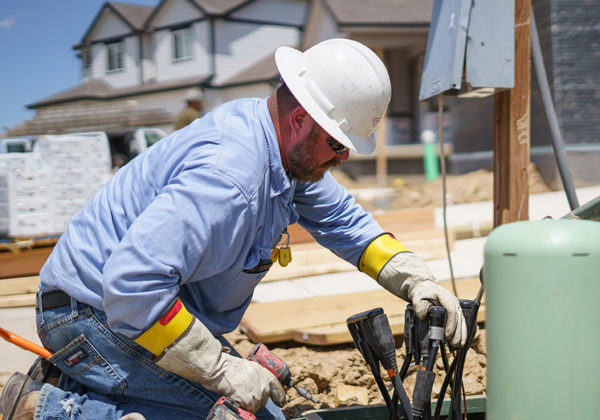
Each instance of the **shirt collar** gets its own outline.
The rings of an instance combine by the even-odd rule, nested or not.
[[[278,144],[275,128],[268,109],[266,97],[258,104],[258,117],[264,133],[264,137],[269,155],[270,178],[271,198],[284,193],[292,187],[292,183],[284,170]]]

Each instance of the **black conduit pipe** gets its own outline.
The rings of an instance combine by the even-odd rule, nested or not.
[[[532,4],[531,13],[530,27],[531,37],[531,45],[532,59],[541,96],[544,110],[549,126],[551,134],[553,148],[559,172],[567,197],[571,211],[579,206],[567,160],[564,148],[564,144],[549,87],[543,60],[539,38],[535,21]]]

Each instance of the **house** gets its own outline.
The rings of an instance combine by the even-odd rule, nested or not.
[[[10,136],[33,134],[97,130],[152,125],[170,131],[173,115],[183,107],[185,94],[192,88],[202,88],[208,109],[235,98],[246,96],[267,96],[276,84],[278,75],[273,59],[274,50],[281,45],[299,47],[309,1],[303,0],[162,0],[154,7],[108,1],[103,5],[79,43],[73,47],[81,60],[82,78],[79,85],[28,105],[38,115],[20,125],[7,131]]]
[[[392,98],[382,134],[385,139],[389,173],[422,172],[420,135],[426,128],[437,132],[438,120],[437,100],[419,101],[418,96],[434,0],[159,0],[154,7],[108,1],[104,4],[75,48],[81,60],[82,78],[79,85],[28,105],[38,113],[35,117],[8,131],[12,135],[105,129],[112,126],[127,127],[154,125],[170,131],[173,115],[181,109],[184,96],[189,89],[202,88],[208,109],[238,97],[267,96],[277,84],[278,76],[273,57],[276,47],[283,45],[305,49],[324,39],[335,37],[351,38],[366,44],[381,56],[389,71],[392,84]],[[600,144],[598,137],[600,82],[598,27],[595,23],[600,14],[600,4],[583,0],[572,0],[568,5],[560,0],[538,0],[534,5],[546,65],[575,180],[600,183],[600,171],[592,170],[600,165]],[[461,99],[450,96],[444,101],[444,129],[449,152],[448,167],[451,172],[462,172],[491,166],[493,137],[493,98]],[[556,186],[558,178],[545,117],[541,107],[536,82],[532,77],[531,156],[547,181]],[[346,169],[355,176],[375,173],[374,159],[353,155]]]

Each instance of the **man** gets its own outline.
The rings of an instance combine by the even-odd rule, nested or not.
[[[202,117],[203,105],[203,93],[199,90],[192,90],[187,93],[185,98],[186,102],[186,107],[179,112],[175,117],[174,122],[174,130],[178,130],[188,125],[195,120]]]
[[[298,221],[317,241],[377,280],[384,287],[401,298],[412,301],[421,318],[436,300],[448,309],[447,337],[455,347],[465,343],[466,329],[457,298],[440,286],[422,262],[376,223],[334,179],[327,170],[348,159],[349,149],[370,154],[376,144],[372,133],[390,102],[390,81],[384,65],[372,51],[360,43],[339,38],[321,42],[303,53],[287,47],[277,49],[275,60],[284,83],[267,99],[243,99],[230,102],[164,139],[122,168],[73,219],[42,270],[36,317],[42,343],[55,354],[51,360],[64,373],[58,387],[27,381],[16,373],[9,381],[10,389],[25,389],[3,397],[2,406],[14,405],[23,412],[35,410],[37,418],[116,418],[133,413],[148,418],[203,418],[220,395],[228,396],[262,419],[281,419],[286,394],[274,376],[256,363],[236,356],[221,335],[236,328],[252,297],[253,290],[272,264],[271,255],[289,224]]]

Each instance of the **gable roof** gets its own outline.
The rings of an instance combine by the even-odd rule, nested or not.
[[[244,5],[252,2],[255,0],[190,0],[194,3],[209,15],[224,15],[234,10],[239,8]]]
[[[86,44],[86,40],[106,9],[108,9],[121,19],[127,26],[131,28],[132,32],[137,32],[143,30],[145,24],[148,19],[154,10],[153,6],[124,3],[107,1],[101,8],[88,28],[79,45],[74,46],[75,50],[82,44]]]
[[[430,21],[433,7],[433,0],[324,0],[334,18],[339,25],[386,25],[415,26],[428,25]]]
[[[138,30],[142,30],[148,18],[154,9],[154,7],[150,6],[133,4],[116,2],[109,2],[106,4],[110,7],[124,20],[134,29]]]

